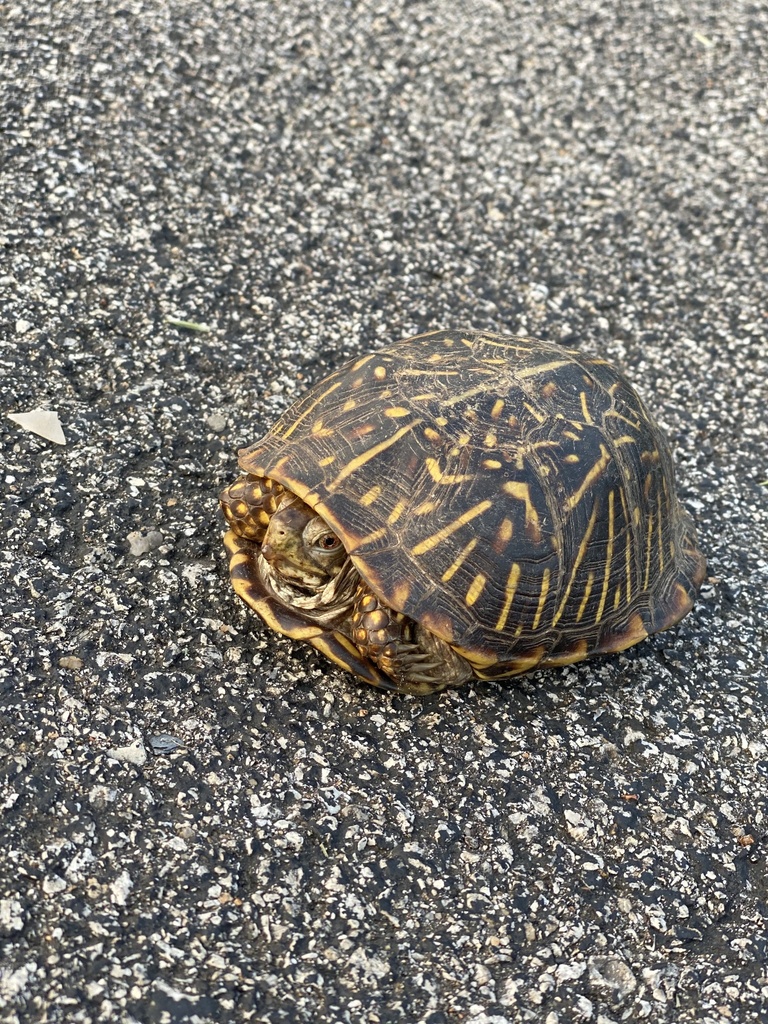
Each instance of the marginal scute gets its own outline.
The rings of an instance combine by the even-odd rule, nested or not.
[[[549,654],[544,661],[544,665],[551,668],[560,667],[576,663],[586,658],[588,654],[587,642],[586,639],[582,638],[563,650],[556,653]]]
[[[639,613],[632,616],[626,625],[607,630],[602,634],[600,642],[596,646],[596,653],[617,653],[625,650],[646,638],[654,630],[650,630]]]
[[[310,505],[338,536],[377,603],[403,615],[448,644],[483,678],[498,678],[625,649],[652,632],[674,625],[690,608],[706,571],[691,520],[675,498],[673,465],[667,443],[627,380],[602,360],[534,339],[451,331],[419,336],[364,356],[321,381],[284,414],[267,435],[240,453],[240,467],[268,487],[286,488]],[[253,513],[235,490],[226,516],[231,523],[232,577],[237,592],[275,629],[309,642],[367,680],[381,671],[359,653],[359,624],[343,633],[307,623],[297,612],[284,609],[256,586],[253,553],[272,508]]]

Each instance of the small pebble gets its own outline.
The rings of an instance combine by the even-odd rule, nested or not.
[[[127,538],[130,548],[130,554],[136,557],[142,556],[157,548],[163,544],[164,538],[162,534],[158,531],[151,531],[147,534],[143,534],[137,530],[128,534]]]
[[[133,764],[137,766],[141,766],[145,764],[147,760],[147,754],[146,749],[141,741],[137,741],[133,744],[115,748],[110,748],[106,753],[111,757],[121,762]]]
[[[83,660],[76,656],[68,655],[60,658],[58,663],[60,668],[68,669],[74,671],[78,671],[82,669],[84,664]]]
[[[219,433],[225,431],[227,424],[227,418],[221,414],[212,414],[206,418],[206,424],[210,430]]]
[[[162,755],[169,754],[182,745],[182,741],[172,735],[166,734],[158,734],[153,736],[149,737],[149,743],[152,750],[155,755]]]

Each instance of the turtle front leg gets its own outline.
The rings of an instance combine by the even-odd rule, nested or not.
[[[219,499],[222,511],[230,527],[238,536],[261,544],[263,540],[271,517],[274,513],[284,492],[283,486],[270,479],[248,474],[241,477],[221,492]]]
[[[396,691],[425,696],[465,682],[473,675],[471,669],[453,650],[448,644],[423,629],[406,616],[383,605],[367,586],[362,584],[358,590],[351,615],[352,638],[361,655],[369,659],[392,679]]]

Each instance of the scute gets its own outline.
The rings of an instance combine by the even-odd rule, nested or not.
[[[313,388],[279,420],[265,437],[239,454],[242,470],[278,481],[312,506],[337,532],[364,579],[384,603],[426,625],[472,661],[482,676],[516,674],[538,664],[563,664],[597,652],[620,650],[643,636],[673,623],[688,610],[705,571],[690,521],[677,502],[668,446],[628,382],[604,362],[545,342],[470,332],[437,332],[407,340],[344,366]]]

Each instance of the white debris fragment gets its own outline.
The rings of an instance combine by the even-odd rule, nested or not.
[[[227,420],[225,416],[221,414],[211,414],[205,421],[209,429],[215,432],[220,433],[226,429],[227,424]]]
[[[24,926],[24,911],[22,905],[19,900],[8,898],[0,899],[0,931],[4,934],[9,934],[15,931],[21,931]]]
[[[0,969],[0,1003],[5,1006],[11,1000],[25,992],[29,984],[39,969],[37,963],[30,962],[23,965],[14,971],[7,969]]]
[[[9,413],[8,418],[24,429],[57,444],[66,445],[66,439],[58,415],[55,411],[41,409],[37,408],[26,413]]]
[[[158,531],[154,530],[149,532],[146,536],[139,531],[133,531],[127,535],[127,539],[130,546],[130,554],[135,557],[139,557],[161,546],[164,540],[163,535]]]
[[[111,757],[122,762],[134,764],[141,767],[147,760],[147,752],[141,740],[137,740],[134,744],[116,748],[110,748],[106,753]]]
[[[563,963],[559,964],[555,967],[554,974],[555,978],[558,983],[562,983],[575,980],[580,977],[586,971],[587,967],[586,963]]]
[[[76,656],[67,655],[60,658],[58,663],[60,668],[68,669],[74,671],[78,671],[82,669],[84,664],[83,660]]]
[[[91,803],[100,808],[105,807],[108,803],[113,802],[117,795],[117,790],[98,783],[90,789],[88,796]]]
[[[42,888],[43,892],[47,895],[54,895],[65,890],[67,886],[66,880],[57,874],[53,874],[43,879]]]
[[[133,887],[133,882],[128,872],[124,871],[111,883],[110,888],[112,895],[112,900],[116,905],[125,906],[128,895]]]

